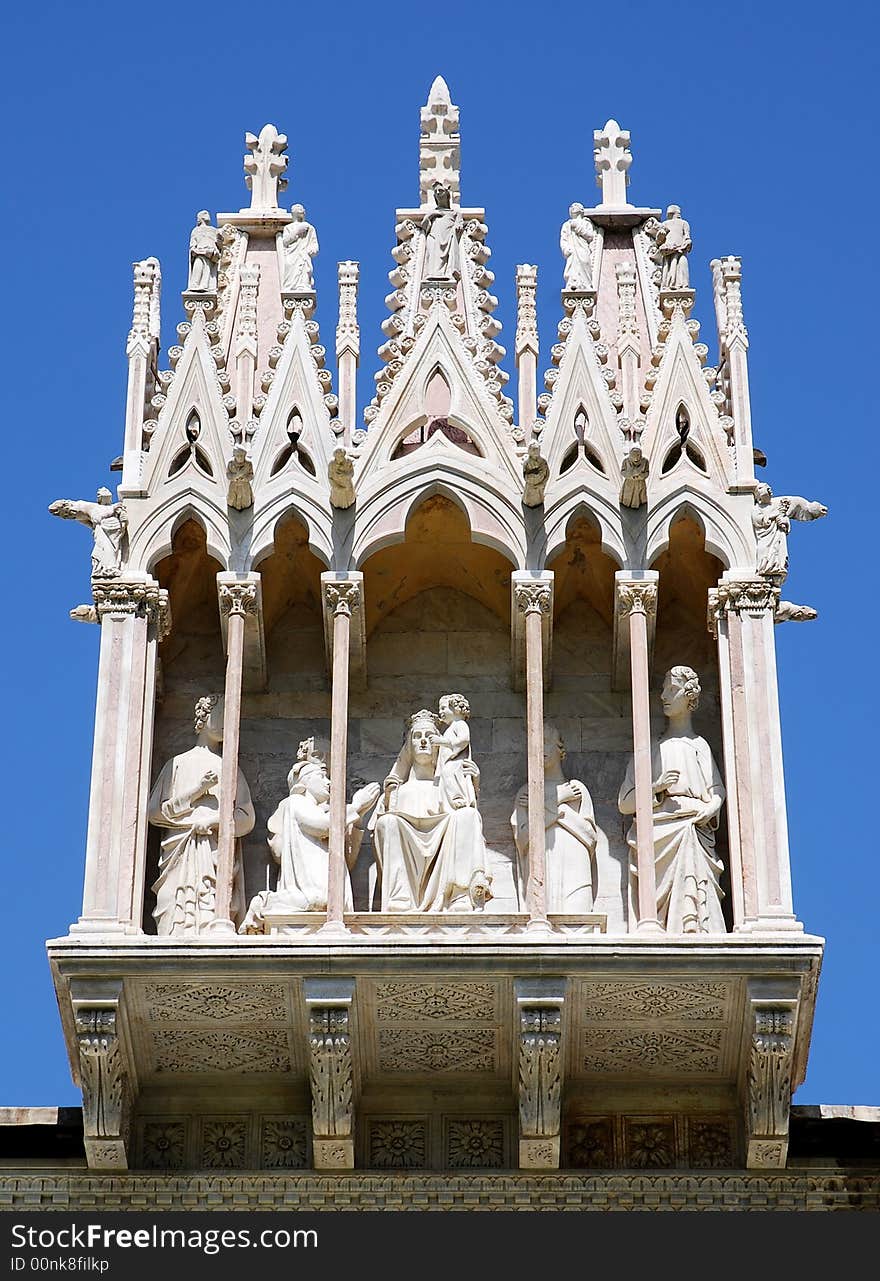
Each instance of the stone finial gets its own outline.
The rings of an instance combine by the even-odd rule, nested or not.
[[[622,130],[614,119],[607,121],[604,129],[594,131],[594,155],[596,170],[596,182],[602,191],[601,205],[608,207],[631,207],[626,198],[626,188],[629,182],[628,170],[632,162],[629,131]]]
[[[438,75],[431,86],[427,103],[420,112],[420,203],[426,205],[435,182],[440,181],[449,189],[450,203],[454,206],[458,205],[460,196],[460,153],[459,108],[451,103],[449,90],[444,79]]]
[[[251,210],[277,210],[279,193],[287,187],[287,180],[283,175],[288,165],[288,156],[281,154],[287,149],[287,136],[278,132],[274,125],[266,124],[258,136],[246,132],[245,140],[251,154],[244,157],[245,181],[252,194]]]
[[[516,268],[517,314],[517,323],[515,346],[517,358],[526,350],[531,350],[537,357],[538,349],[538,336],[536,306],[537,266],[530,264],[518,264]]]
[[[351,351],[357,358],[360,350],[360,334],[357,316],[357,303],[359,279],[359,263],[355,261],[338,262],[339,313],[336,334],[336,353],[338,358],[344,351]]]

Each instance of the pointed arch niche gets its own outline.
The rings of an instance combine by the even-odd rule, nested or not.
[[[515,791],[526,778],[525,695],[512,691],[510,673],[510,577],[514,564],[497,550],[473,541],[467,516],[450,494],[435,491],[423,497],[410,511],[403,540],[379,550],[363,562],[367,683],[364,691],[351,690],[349,777],[382,781],[394,763],[409,715],[423,707],[436,711],[441,695],[458,691],[470,701],[471,749],[481,772],[480,806],[487,843],[492,851],[494,894],[489,911],[517,911],[511,861],[514,854],[510,818]],[[362,870],[371,855],[365,840],[354,881],[355,901],[363,890]]]
[[[581,780],[591,792],[599,835],[593,869],[595,911],[607,913],[609,931],[626,929],[628,855],[616,799],[632,748],[629,694],[612,690],[611,676],[613,641],[614,575],[619,566],[602,550],[599,524],[587,507],[581,507],[569,518],[564,548],[546,565],[554,574],[554,609],[551,687],[545,696],[545,718],[557,727],[566,745],[565,769],[569,777]]]
[[[709,589],[715,586],[727,566],[706,548],[704,529],[695,512],[685,506],[670,524],[667,546],[656,558],[650,568],[659,571],[657,623],[651,674],[651,709],[657,732],[662,733],[665,727],[659,697],[665,674],[672,666],[687,665],[697,672],[702,690],[699,707],[694,717],[694,729],[709,742],[714,758],[723,777],[724,767],[717,645],[707,628],[707,598]],[[725,896],[723,908],[728,930],[732,928],[729,854],[725,803],[716,839],[716,852],[725,865],[721,883]]]
[[[172,630],[159,645],[156,690],[156,704],[150,782],[154,782],[164,764],[176,754],[194,746],[193,724],[195,702],[207,694],[224,695],[225,667],[219,612],[216,574],[225,567],[208,553],[205,529],[194,515],[183,515],[172,535],[171,552],[155,563],[150,572],[169,593]],[[156,899],[150,889],[157,877],[161,833],[152,825],[148,831],[142,929],[151,934],[156,932],[152,914]]]

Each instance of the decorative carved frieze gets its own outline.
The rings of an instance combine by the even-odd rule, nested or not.
[[[391,1073],[433,1074],[487,1072],[494,1071],[496,1064],[496,1036],[493,1028],[467,1029],[457,1030],[453,1036],[446,1030],[390,1028],[380,1027],[378,1033],[378,1057],[380,1070]]]
[[[496,1016],[497,989],[493,983],[472,983],[418,984],[388,982],[376,984],[377,1014],[380,1022],[445,1022],[456,1023],[494,1020]]]
[[[150,1019],[165,1022],[194,1023],[252,1023],[285,1022],[288,1018],[285,990],[280,984],[254,983],[245,986],[174,983],[162,983],[148,986],[143,993]]]
[[[677,1074],[717,1074],[721,1071],[722,1030],[718,1028],[677,1026],[673,1029],[642,1028],[605,1030],[592,1028],[583,1034],[583,1070],[588,1073],[653,1074],[673,1071]]]
[[[290,1049],[285,1031],[250,1027],[230,1031],[164,1028],[155,1032],[152,1038],[153,1071],[158,1074],[212,1074],[219,1073],[242,1074],[289,1073],[291,1069]]]
[[[619,1023],[622,1018],[634,1020],[672,1020],[690,1022],[709,1020],[724,1021],[731,993],[730,984],[718,982],[669,983],[655,982],[628,984],[605,982],[589,982],[582,985],[581,1000],[584,1020],[593,1023],[608,1021]]]
[[[119,1041],[117,1021],[119,1008],[115,1004],[105,1006],[89,1005],[75,1006],[74,1013],[79,1055],[80,1083],[82,1087],[84,1138],[89,1168],[126,1168],[130,1121],[130,1087]]]

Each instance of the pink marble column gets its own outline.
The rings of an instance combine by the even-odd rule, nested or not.
[[[149,757],[144,747],[146,737],[152,738],[152,698],[157,637],[167,624],[167,595],[152,579],[118,579],[93,581],[96,612],[102,628],[82,915],[70,932],[140,932],[142,888],[137,882],[138,850],[146,840],[146,814],[140,799],[149,781]]]
[[[725,763],[732,877],[739,876],[743,888],[733,894],[736,930],[803,930],[793,910],[775,655],[774,614],[780,591],[769,581],[756,577],[752,579],[722,579],[710,596],[710,623],[719,640],[722,709],[725,729]]]
[[[663,931],[657,916],[657,899],[653,831],[653,794],[647,616],[656,613],[657,587],[655,582],[617,581],[618,612],[628,618],[630,656],[634,770],[636,805],[635,813],[637,874],[637,928],[639,932],[657,933]]]
[[[346,809],[348,721],[351,627],[352,613],[361,608],[361,589],[359,581],[343,580],[329,581],[329,574],[323,583],[325,608],[330,617],[332,656],[329,845],[327,920],[321,930],[330,933],[347,932],[344,923],[344,900],[346,876]]]
[[[227,617],[227,659],[224,698],[224,731],[221,770],[215,916],[211,929],[223,933],[235,933],[235,927],[231,918],[236,834],[234,817],[239,767],[239,747],[245,622],[247,614],[256,612],[257,583],[245,581],[240,583],[224,582],[219,585],[220,609]]]
[[[550,613],[552,597],[550,583],[538,581],[533,583],[517,583],[515,587],[516,606],[525,616],[527,721],[528,807],[529,836],[528,879],[526,894],[530,930],[544,930],[549,927],[546,913],[544,779],[543,617]]]

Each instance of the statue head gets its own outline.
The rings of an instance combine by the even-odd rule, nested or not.
[[[410,724],[407,737],[409,746],[413,756],[417,760],[425,761],[433,759],[437,747],[433,741],[438,731],[438,724],[436,716],[429,709],[422,709],[410,717]]]
[[[326,764],[323,755],[315,751],[313,738],[309,738],[299,744],[296,762],[289,773],[287,780],[290,795],[309,793],[319,804],[329,800],[330,790]]]
[[[549,768],[558,763],[560,765],[565,758],[566,752],[564,741],[557,727],[552,722],[545,722],[543,727],[544,741],[544,756],[545,768]]]
[[[582,203],[578,202],[573,202],[569,208],[569,217],[573,219],[584,214],[584,207]]]
[[[304,221],[305,217],[305,210],[302,204],[297,203],[291,206],[290,212],[294,221]]]
[[[642,448],[638,445],[632,445],[628,452],[629,460],[634,463],[639,463],[642,459]]]
[[[540,442],[534,441],[528,445],[528,450],[527,450],[529,459],[536,461],[540,460],[541,456],[540,449]]]
[[[219,743],[223,740],[224,710],[223,702],[219,694],[210,694],[197,699],[194,710],[194,730],[197,735],[204,735],[212,742]]]
[[[670,219],[681,216],[681,209],[677,204],[672,204],[667,207],[666,214],[666,218]]]
[[[756,487],[754,493],[755,502],[762,506],[766,505],[772,500],[772,490],[769,484],[765,482],[759,482]]]
[[[468,700],[461,694],[452,693],[442,697],[439,703],[440,719],[447,724],[451,723],[453,716],[457,714],[464,719],[469,719],[470,713],[470,706]]]
[[[664,713],[667,717],[679,715],[683,712],[692,712],[698,709],[701,691],[698,674],[691,668],[683,665],[672,667],[666,674],[661,693],[661,702]]]
[[[200,210],[196,216],[197,225],[209,225],[211,216],[209,210]]]
[[[439,181],[433,183],[432,192],[435,205],[439,208],[446,209],[450,209],[451,199],[450,190],[447,185]]]
[[[96,495],[98,503],[105,505],[109,505],[113,503],[113,497],[111,491],[105,487],[98,488],[97,495]]]
[[[233,458],[238,463],[243,463],[247,458],[247,447],[239,442],[233,446]]]

